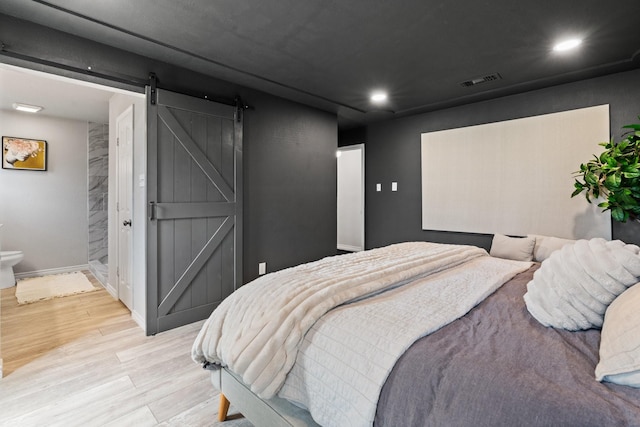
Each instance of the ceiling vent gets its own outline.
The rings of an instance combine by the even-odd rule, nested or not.
[[[502,78],[499,73],[494,73],[492,74],[491,74],[465,81],[459,84],[462,85],[460,86],[467,87],[474,86],[483,83],[492,81],[499,80]]]

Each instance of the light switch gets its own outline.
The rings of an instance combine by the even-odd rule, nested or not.
[[[393,192],[397,191],[397,182],[392,182],[391,191],[395,191]]]
[[[263,262],[259,263],[259,270],[258,274],[260,275],[264,275],[266,272],[266,262]]]
[[[139,177],[139,187],[145,187],[145,176],[144,174],[140,174]]]
[[[376,186],[376,191],[379,192],[381,191],[382,187],[380,183],[377,183]]]

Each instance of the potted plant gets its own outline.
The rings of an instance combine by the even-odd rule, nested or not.
[[[575,172],[576,179],[574,185],[573,197],[583,192],[589,204],[594,199],[601,197],[605,200],[597,205],[605,211],[610,210],[613,219],[620,222],[625,222],[629,219],[637,221],[640,217],[640,124],[630,124],[622,127],[631,130],[623,135],[624,139],[617,143],[613,141],[599,144],[606,149],[598,156],[594,155],[594,159],[580,165],[580,170]]]

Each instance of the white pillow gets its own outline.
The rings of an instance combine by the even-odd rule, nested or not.
[[[638,283],[640,276],[640,248],[634,245],[628,245],[618,240],[610,241],[600,238],[594,238],[590,240],[578,240],[574,243],[552,253],[535,272],[533,278],[527,285],[527,292],[523,297],[531,315],[544,325],[573,331],[602,327],[606,310],[615,299],[630,287]]]
[[[533,253],[533,260],[537,262],[541,262],[548,258],[551,254],[553,252],[560,249],[565,245],[575,243],[575,240],[566,239],[548,236],[538,235],[529,235],[528,237],[535,238],[535,245]]]
[[[532,261],[533,257],[533,252],[535,244],[535,238],[531,237],[510,237],[500,234],[495,234],[493,238],[490,253],[491,256],[508,259],[522,261]]]
[[[614,300],[608,308],[606,312],[601,335],[600,351],[600,360],[595,370],[595,374],[598,381],[603,381],[640,388],[640,283],[629,288]]]

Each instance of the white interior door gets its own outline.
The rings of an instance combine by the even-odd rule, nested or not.
[[[364,231],[364,144],[359,144],[338,149],[337,166],[338,173],[337,180],[337,249],[349,251],[360,251],[365,249]]]
[[[117,181],[118,185],[117,192],[118,238],[117,275],[118,298],[132,311],[133,305],[132,276],[132,213],[133,169],[133,104],[118,117],[116,122],[117,134]]]

